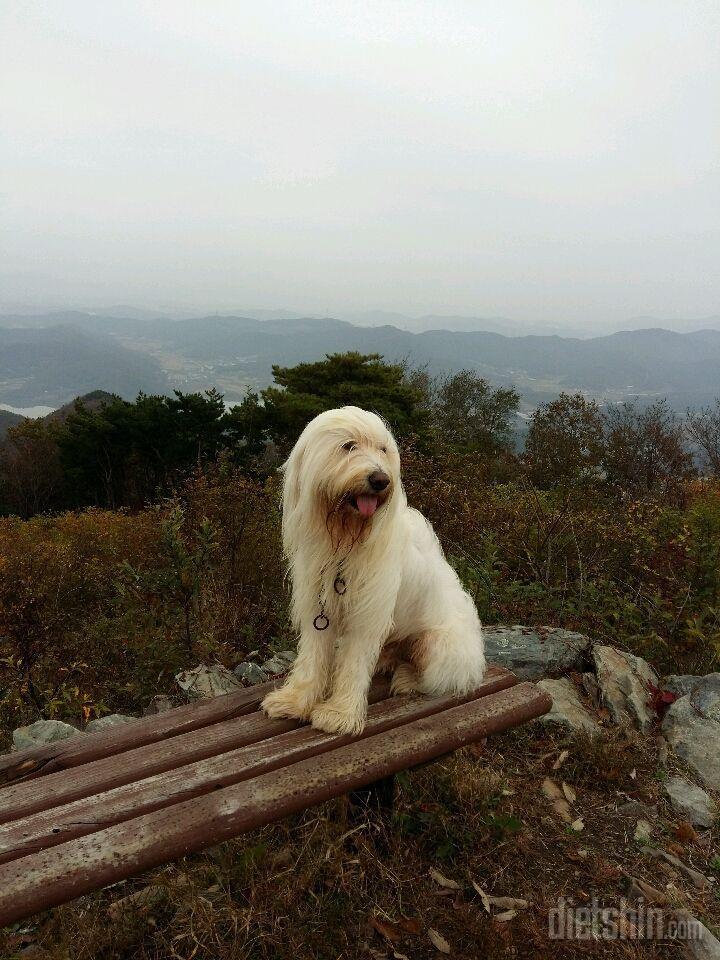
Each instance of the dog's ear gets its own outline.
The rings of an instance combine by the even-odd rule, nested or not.
[[[302,464],[305,452],[306,440],[302,435],[293,448],[282,468],[283,472],[283,488],[282,495],[283,515],[287,518],[296,508],[300,499],[301,489],[301,474]]]

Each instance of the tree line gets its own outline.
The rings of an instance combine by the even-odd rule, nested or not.
[[[520,396],[513,388],[495,387],[470,370],[436,378],[402,364],[389,364],[376,354],[344,353],[288,368],[273,366],[273,384],[260,392],[249,391],[241,403],[229,409],[218,391],[162,396],[140,394],[133,403],[116,397],[92,410],[80,401],[63,421],[28,420],[10,430],[0,449],[0,513],[28,517],[42,512],[91,506],[136,508],[170,494],[192,471],[213,462],[261,476],[274,471],[309,420],[323,410],[350,403],[374,410],[386,419],[402,442],[441,457],[469,457],[484,464],[489,481],[525,476],[537,487],[580,486],[635,496],[654,494],[674,498],[698,470],[720,476],[720,404],[679,418],[662,399],[644,407],[630,402],[603,408],[579,394],[565,394],[538,407],[531,416],[523,453],[515,450]]]

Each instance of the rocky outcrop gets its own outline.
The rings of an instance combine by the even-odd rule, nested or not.
[[[17,750],[39,746],[81,735],[81,731],[66,723],[56,720],[47,720],[41,719],[30,725],[18,728],[13,733],[13,748]]]
[[[509,626],[485,626],[483,630],[487,662],[511,669],[520,679],[529,680],[560,676],[570,671],[581,671],[590,655],[591,641],[587,636],[563,629],[546,627],[531,628],[519,625]]]
[[[662,730],[674,752],[695,771],[708,788],[720,791],[720,715],[718,711],[720,704],[720,685],[717,681],[718,674],[710,674],[689,694],[681,697],[671,705],[664,719]]]
[[[88,733],[96,733],[114,727],[134,722],[136,718],[130,716],[119,714],[112,714],[90,721],[84,730]]]
[[[657,716],[650,706],[650,691],[658,686],[658,677],[646,661],[636,656],[606,645],[595,645],[592,650],[601,701],[607,708],[613,721],[618,724],[631,724],[644,733],[649,732]]]
[[[551,696],[553,703],[550,712],[539,718],[539,722],[552,725],[557,724],[573,732],[583,732],[593,737],[599,734],[601,729],[597,721],[592,714],[581,701],[576,687],[571,680],[565,678],[540,680],[537,685],[544,690]]]
[[[223,666],[219,664],[206,665],[201,663],[199,666],[176,675],[175,679],[180,688],[189,699],[205,699],[233,692],[242,688],[242,683],[228,670]]]
[[[683,818],[695,826],[706,828],[712,827],[718,815],[717,805],[705,791],[681,777],[671,777],[665,785],[665,791],[669,798],[673,809]]]

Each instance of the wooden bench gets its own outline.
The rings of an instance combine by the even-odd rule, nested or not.
[[[545,713],[552,704],[547,694],[504,669],[491,666],[481,687],[466,698],[389,697],[386,682],[374,682],[367,724],[360,737],[330,735],[293,721],[269,720],[258,709],[271,683],[166,712],[104,731],[0,757],[0,927],[10,923],[346,793],[365,788],[404,769],[422,764],[492,734],[521,724]]]

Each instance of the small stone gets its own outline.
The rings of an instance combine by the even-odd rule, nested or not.
[[[168,898],[168,892],[166,888],[155,884],[151,884],[109,905],[107,912],[110,918],[115,921],[129,913],[144,914],[166,902]]]
[[[584,706],[579,697],[575,685],[567,678],[540,680],[536,685],[551,696],[553,703],[551,711],[538,719],[543,723],[558,724],[576,732],[584,731],[591,736],[597,736],[600,732],[599,725],[588,709]]]
[[[618,650],[610,646],[596,645],[593,649],[592,653],[602,700],[607,707],[614,722],[620,724],[631,724],[644,733],[649,732],[656,718],[649,704],[650,688],[658,685],[658,677],[646,661],[632,654]]]
[[[96,733],[114,727],[134,722],[137,718],[119,714],[111,714],[91,721],[87,725],[85,729],[86,733]]]
[[[685,934],[682,938],[684,956],[690,960],[720,960],[720,942],[704,924],[687,911],[680,909],[675,912],[675,919],[680,930],[680,923]]]
[[[242,688],[241,682],[228,670],[220,664],[214,664],[210,666],[201,663],[198,667],[179,673],[175,678],[178,685],[189,699],[205,699],[234,692]]]
[[[711,828],[718,815],[718,809],[716,804],[705,791],[681,777],[672,777],[665,783],[665,789],[674,810],[693,825],[703,828]]]
[[[657,809],[654,805],[650,805],[637,801],[629,801],[618,806],[616,813],[624,818],[633,819],[643,819],[654,818],[657,814]]]
[[[288,664],[292,664],[296,659],[297,655],[296,651],[292,650],[283,650],[278,653],[277,657],[285,660]]]
[[[652,825],[646,819],[639,819],[636,824],[634,834],[634,838],[638,843],[645,844],[650,841],[653,831]]]
[[[30,725],[18,728],[13,733],[13,748],[17,750],[44,745],[74,737],[83,733],[73,726],[58,720],[47,720],[41,719]]]
[[[248,661],[243,661],[235,667],[234,674],[239,678],[251,684],[257,684],[267,681],[268,676],[258,664]]]
[[[262,669],[266,674],[277,675],[287,673],[289,666],[287,662],[279,657],[275,656],[262,664]]]
[[[152,698],[148,706],[143,709],[143,716],[150,716],[162,713],[174,708],[175,705],[172,698],[163,694],[159,694]]]

